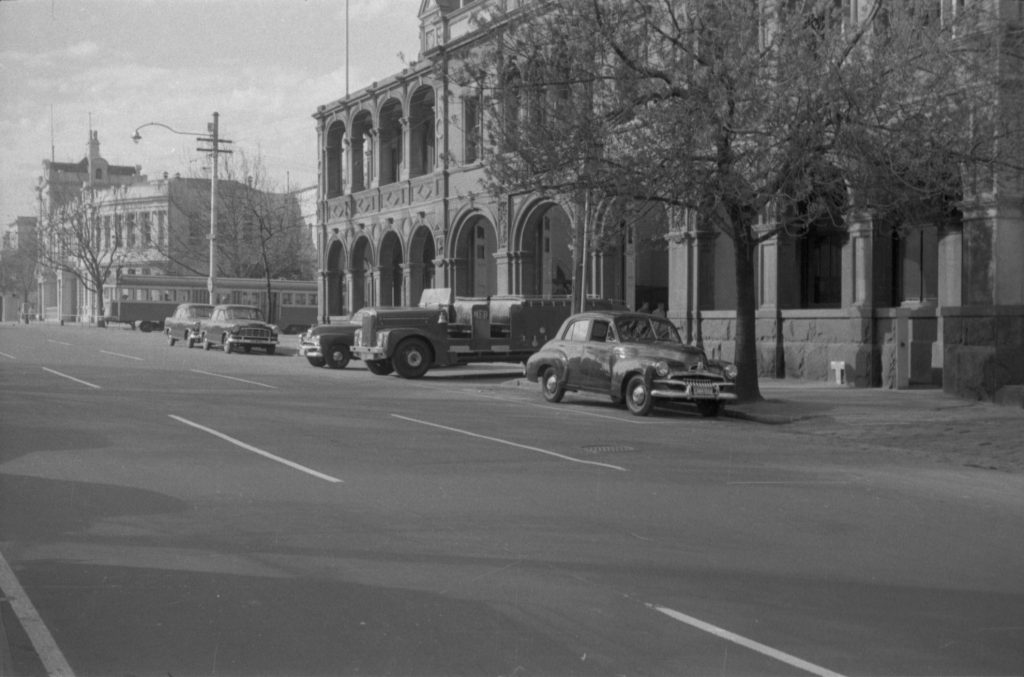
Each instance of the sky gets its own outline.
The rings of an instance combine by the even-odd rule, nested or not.
[[[205,133],[215,111],[220,114],[219,136],[233,142],[229,147],[250,157],[261,156],[274,187],[296,189],[315,185],[317,165],[316,108],[346,95],[346,53],[349,59],[348,91],[355,92],[396,73],[419,55],[418,12],[422,0],[0,0],[0,229],[6,228],[18,216],[37,216],[35,187],[42,173],[42,161],[77,162],[87,156],[90,125],[98,134],[101,156],[114,165],[138,166],[153,180],[164,173],[201,176],[209,163],[208,155],[197,151],[196,135]],[[154,120],[191,135],[177,135],[159,127],[142,128],[139,144],[130,139],[137,127]],[[349,44],[346,50],[346,1],[349,15]]]

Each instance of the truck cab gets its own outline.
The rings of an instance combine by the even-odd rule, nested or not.
[[[378,307],[362,309],[363,321],[354,338],[352,352],[375,373],[384,374],[395,371],[404,378],[419,378],[432,368],[477,362],[523,362],[546,342],[570,314],[571,306],[569,299],[544,299],[521,296],[455,297],[450,288],[425,289],[417,307]]]

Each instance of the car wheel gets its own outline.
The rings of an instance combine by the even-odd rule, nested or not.
[[[212,345],[208,338],[204,336],[202,340],[203,346],[204,351],[209,351],[212,347]]]
[[[380,360],[374,360],[366,361],[367,370],[376,375],[389,375],[394,369],[391,360],[387,359]]]
[[[139,325],[139,330],[143,332],[148,333],[152,331],[154,327],[153,323],[149,321],[142,321]]]
[[[345,369],[351,358],[351,354],[347,346],[343,345],[339,345],[328,349],[325,353],[323,359],[324,364],[329,368],[334,369]]]
[[[173,335],[169,334],[167,336],[168,341],[168,345],[172,347],[176,344],[176,339]]]
[[[546,401],[553,403],[557,403],[562,400],[565,393],[564,387],[559,383],[557,371],[554,367],[549,366],[544,369],[540,382],[543,396]]]
[[[395,352],[393,359],[394,368],[402,378],[413,379],[422,377],[429,369],[432,359],[429,345],[420,338],[408,338],[400,343]]]
[[[228,342],[224,336],[221,342],[222,348],[225,353],[231,353],[234,349],[233,345]]]
[[[307,357],[306,359],[311,366],[320,368],[325,366],[326,362],[324,358],[318,357]]]
[[[274,355],[276,351],[276,346],[274,345],[270,345],[266,346],[266,354],[269,355]]]
[[[628,381],[625,392],[625,401],[630,412],[638,416],[645,416],[649,414],[653,407],[653,399],[650,388],[642,375],[634,375]]]
[[[712,418],[718,416],[721,410],[721,403],[717,401],[701,401],[697,403],[697,407],[699,414],[703,417]]]
[[[187,346],[189,349],[193,348],[197,340],[190,336],[187,339]]]

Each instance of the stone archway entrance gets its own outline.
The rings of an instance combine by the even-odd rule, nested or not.
[[[527,216],[522,226],[518,243],[521,254],[520,293],[547,297],[571,295],[574,275],[574,261],[572,248],[573,230],[572,221],[564,208],[554,202],[545,202],[534,208]]]
[[[453,246],[454,269],[451,273],[450,283],[457,296],[489,296],[497,293],[497,265],[495,257],[497,249],[497,236],[493,224],[481,214],[475,214],[468,217],[458,229]]]
[[[434,239],[432,232],[427,226],[418,226],[414,232],[410,244],[408,271],[409,305],[417,305],[424,289],[434,287],[435,275],[434,261],[436,254]]]
[[[372,250],[369,239],[362,235],[355,243],[352,249],[351,270],[351,285],[350,289],[351,303],[350,311],[354,312],[365,306],[375,304]]]
[[[345,314],[346,310],[345,304],[346,300],[345,251],[341,242],[335,241],[330,243],[328,251],[324,291],[325,295],[324,307],[327,316],[336,316]]]
[[[402,246],[398,235],[390,230],[384,237],[381,243],[379,262],[380,287],[381,291],[380,305],[403,306],[403,261]]]

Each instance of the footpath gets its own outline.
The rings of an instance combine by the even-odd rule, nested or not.
[[[823,445],[840,440],[896,450],[955,465],[1004,472],[1024,474],[1024,409],[1019,402],[1002,405],[954,397],[937,388],[916,388],[901,390],[874,388],[857,388],[817,381],[761,378],[759,384],[763,401],[725,406],[723,416],[727,419],[737,419],[758,424],[783,426],[795,433],[821,437]],[[521,377],[504,383],[509,386],[539,391],[539,386]]]
[[[798,433],[821,436],[824,440],[842,440],[898,449],[963,466],[1015,473],[1024,473],[1024,409],[1019,402],[1002,405],[958,398],[934,388],[916,388],[901,390],[874,388],[854,388],[826,383],[791,380],[760,379],[762,401],[726,407],[726,415],[763,424],[785,425]]]

